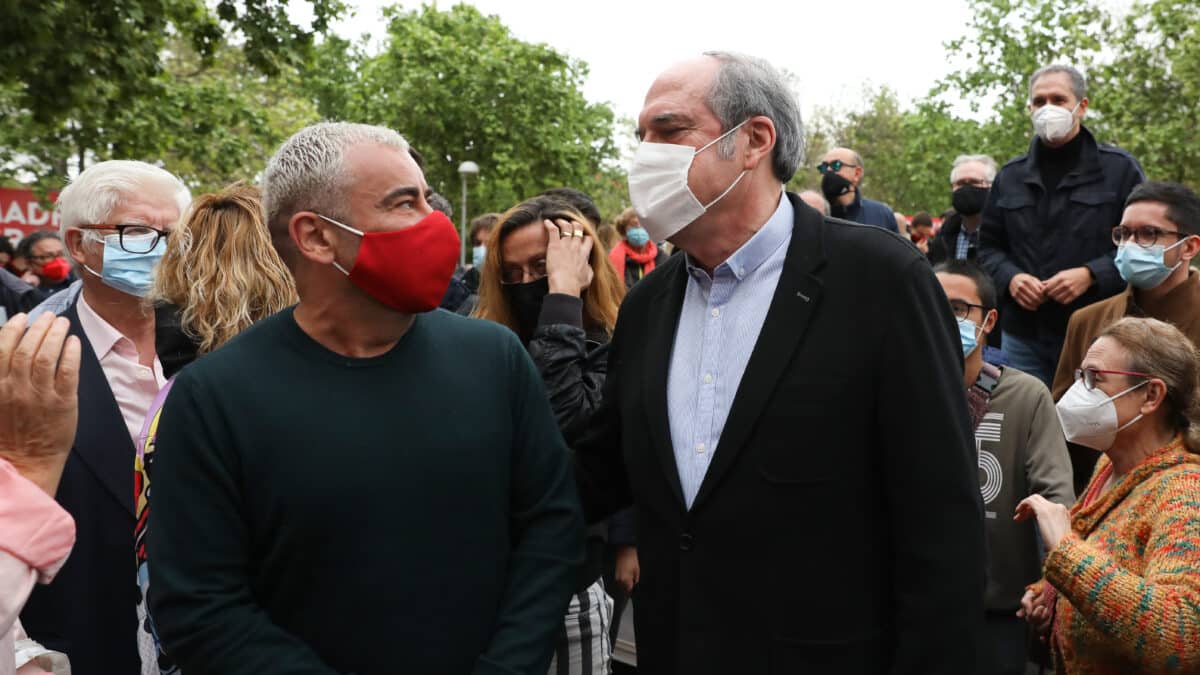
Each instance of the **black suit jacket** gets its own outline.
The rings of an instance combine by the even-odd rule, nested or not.
[[[590,433],[577,447],[577,476],[588,517],[595,519],[632,501],[636,508],[641,576],[635,595],[639,673],[971,673],[977,635],[982,623],[985,564],[983,517],[962,382],[962,358],[957,328],[945,296],[922,255],[909,243],[882,229],[825,218],[789,194],[797,218],[777,289],[700,490],[690,511],[683,502],[667,417],[667,374],[687,280],[684,256],[676,256],[631,291],[622,308],[611,346],[605,401]],[[940,413],[931,417],[912,414],[914,401]]]
[[[70,320],[70,334],[78,336],[82,344],[79,390],[79,415],[75,441],[63,471],[56,498],[76,521],[76,541],[71,554],[51,585],[35,587],[20,617],[29,635],[50,648],[68,654],[74,675],[139,675],[140,661],[136,646],[136,612],[137,592],[134,556],[134,446],[97,357],[80,324],[75,303],[62,315]],[[162,307],[156,313],[156,350],[168,378],[196,356],[194,346],[181,334],[173,307]]]

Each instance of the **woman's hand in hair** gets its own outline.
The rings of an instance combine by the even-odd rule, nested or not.
[[[543,221],[549,237],[546,255],[546,269],[548,280],[549,292],[579,297],[582,291],[590,285],[595,273],[589,263],[593,240],[579,223],[562,219],[553,222],[549,220]]]

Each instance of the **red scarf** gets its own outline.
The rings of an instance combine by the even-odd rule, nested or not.
[[[622,240],[609,252],[609,259],[616,271],[619,278],[624,282],[625,276],[626,258],[630,259],[641,266],[643,277],[655,269],[655,261],[658,252],[656,244],[652,241],[647,242],[644,252],[639,252],[631,247],[626,240]]]

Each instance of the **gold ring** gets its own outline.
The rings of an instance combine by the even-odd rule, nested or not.
[[[583,234],[582,230],[575,230],[572,232],[572,236],[583,238]]]

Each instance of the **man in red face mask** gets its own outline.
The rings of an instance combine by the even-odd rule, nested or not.
[[[22,280],[40,289],[43,298],[55,292],[67,288],[76,278],[66,257],[64,245],[55,232],[38,230],[28,235],[19,243],[17,253],[28,260],[30,265],[29,270],[22,276]]]
[[[545,672],[583,550],[583,525],[567,453],[536,370],[516,336],[501,326],[437,310],[461,250],[453,223],[427,203],[430,190],[403,137],[384,127],[326,122],[299,131],[280,148],[263,173],[264,204],[275,245],[295,276],[300,304],[261,322],[180,375],[166,403],[159,429],[150,538],[150,606],[165,650],[185,672],[258,673],[267,667],[309,673],[392,673]]]

